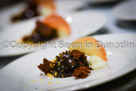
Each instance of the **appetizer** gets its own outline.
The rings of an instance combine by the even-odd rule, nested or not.
[[[55,7],[54,0],[29,0],[27,3],[26,9],[20,13],[12,17],[12,20],[13,22],[16,21],[28,19],[38,16],[42,15],[45,16],[51,15],[51,14],[55,12]]]
[[[69,25],[62,17],[55,14],[53,14],[47,17],[41,21],[37,21],[36,23],[36,27],[31,34],[23,37],[21,41],[24,43],[39,43],[44,42],[60,37],[65,37],[69,35],[70,35],[70,27]]]
[[[68,51],[65,51],[59,54],[59,56],[55,56],[57,57],[52,61],[49,60],[45,58],[43,60],[43,64],[40,64],[38,67],[41,71],[45,73],[46,75],[51,74],[55,77],[62,78],[74,76],[76,78],[86,78],[92,70],[100,69],[106,66],[107,62],[106,52],[102,45],[98,44],[96,39],[89,37],[84,37],[72,42],[69,46]],[[91,43],[93,47],[87,47],[85,46],[89,43]],[[90,60],[87,60],[87,57],[90,57]]]

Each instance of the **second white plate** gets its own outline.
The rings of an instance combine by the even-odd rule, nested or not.
[[[18,23],[19,24],[14,24],[14,25],[1,31],[0,36],[0,47],[1,53],[0,51],[0,56],[12,56],[19,55],[30,52],[36,49],[34,48],[27,48],[22,45],[16,45],[14,42],[22,38],[22,37],[31,33],[35,26],[35,23],[36,19],[31,20],[27,21],[26,21]],[[68,14],[63,16],[70,25],[71,27],[71,35],[66,39],[73,39],[81,37],[86,35],[91,34],[97,31],[104,26],[105,22],[105,16],[103,14],[91,11],[82,11],[84,12],[72,13]],[[19,47],[21,46],[21,48]]]

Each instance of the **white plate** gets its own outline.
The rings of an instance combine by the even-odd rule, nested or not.
[[[20,39],[25,35],[27,35],[31,33],[35,26],[35,23],[36,19],[32,19],[32,20],[21,22],[17,24],[15,24],[12,26],[1,31],[0,36],[0,47],[1,53],[0,51],[0,56],[11,56],[20,55],[35,50],[35,48],[31,48],[29,49],[28,47],[24,49],[24,47],[18,48],[18,46],[14,47],[15,43],[11,42],[11,41],[15,40],[16,41]],[[70,25],[71,27],[71,32],[72,32],[70,36],[66,39],[72,39],[76,38],[90,34],[94,33],[95,32],[104,26],[105,22],[105,16],[103,14],[95,12],[89,11],[83,11],[85,12],[80,12],[72,14],[73,13],[66,15],[63,16]],[[7,44],[8,46],[10,41],[12,45],[9,45],[11,46],[7,48]],[[20,44],[19,46],[21,46]],[[6,47],[3,47],[4,46]]]
[[[91,72],[91,73],[87,78],[83,79],[79,79],[77,80],[73,78],[75,77],[61,78],[55,78],[51,79],[48,77],[44,76],[40,76],[41,71],[37,68],[37,64],[38,66],[41,62],[42,64],[42,59],[46,57],[47,58],[50,60],[55,59],[53,58],[61,52],[66,50],[68,49],[64,47],[62,48],[59,47],[59,42],[56,48],[49,48],[46,50],[39,51],[31,54],[29,54],[16,60],[8,65],[0,71],[0,91],[38,91],[55,90],[61,91],[76,90],[83,89],[96,86],[101,84],[119,77],[129,72],[134,70],[136,68],[135,53],[136,55],[136,42],[135,42],[136,34],[110,34],[111,35],[107,35],[95,36],[96,39],[103,42],[103,43],[107,43],[111,42],[115,44],[115,48],[110,48],[108,45],[106,49],[108,56],[107,54],[108,60],[108,65],[104,68],[99,70],[95,70]],[[131,42],[135,43],[135,47],[135,48],[130,48],[124,47],[129,43],[127,42]],[[127,40],[126,45],[125,43],[123,48],[123,42]],[[122,47],[119,47],[118,44],[121,43]],[[51,82],[51,84],[48,84],[48,82]],[[42,78],[44,80],[39,80]],[[56,83],[60,82],[59,83],[59,84]]]
[[[83,4],[86,4],[86,1],[84,0],[85,1],[81,0],[71,0],[73,1],[69,0],[56,0],[56,3],[55,3],[57,7],[55,8],[57,8],[57,12],[67,12],[77,9],[81,8],[85,5]]]
[[[26,5],[25,3],[21,3],[13,6],[11,6],[0,11],[0,20],[4,22],[2,23],[0,23],[0,28],[4,28],[8,26],[9,25],[13,24],[11,21],[11,17],[16,14],[23,10]],[[83,7],[81,6],[85,3],[80,0],[70,1],[72,0],[64,0],[66,1],[62,0],[56,0],[56,2],[55,2],[57,10],[56,13],[62,14],[62,13],[70,11],[78,8]]]
[[[122,20],[132,21],[136,21],[136,11],[135,13],[136,7],[136,0],[130,0],[128,1],[127,1],[120,3],[113,8],[113,13],[116,18]]]

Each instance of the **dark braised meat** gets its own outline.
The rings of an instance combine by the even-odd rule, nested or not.
[[[20,14],[13,17],[12,16],[12,21],[16,21],[28,19],[35,17],[40,15],[38,11],[38,7],[37,3],[33,0],[29,1],[27,4],[27,8],[22,12]]]
[[[25,36],[23,39],[24,42],[34,42],[35,43],[49,41],[50,40],[58,37],[57,32],[55,29],[51,28],[39,21],[36,22],[36,27],[30,36]]]
[[[87,76],[85,72],[88,72],[88,69],[91,70],[89,69],[89,65],[88,66],[87,58],[84,53],[77,50],[73,50],[73,51],[65,51],[65,52],[59,54],[59,56],[56,56],[56,59],[55,62],[54,62],[50,65],[51,66],[51,69],[49,73],[53,74],[54,77],[64,78],[63,77],[69,77],[73,75],[73,73],[75,73],[75,71],[76,71],[76,74],[74,76],[77,76],[77,71],[75,69],[78,69],[79,68],[80,69],[80,67],[86,67],[86,68],[83,68],[83,70],[85,70],[85,72],[83,73],[83,76],[82,73],[80,71],[81,75],[78,76],[81,76],[82,79],[83,77]],[[87,71],[86,71],[86,68],[88,68]],[[89,72],[91,72],[89,71]],[[84,75],[85,74],[85,75]]]

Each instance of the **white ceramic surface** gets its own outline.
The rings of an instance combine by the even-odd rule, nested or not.
[[[31,33],[35,26],[35,21],[38,19],[34,19],[32,20],[26,21],[18,23],[19,24],[14,24],[14,25],[1,31],[0,36],[0,47],[1,53],[0,51],[0,56],[11,56],[20,55],[35,50],[35,48],[31,48],[25,47],[25,49],[24,50],[24,46],[20,48],[21,47],[19,47],[14,43],[10,41],[15,41],[16,41],[20,39],[25,35],[27,35]],[[71,27],[71,32],[72,32],[70,36],[66,38],[68,39],[72,39],[84,36],[90,34],[94,33],[95,32],[104,26],[105,22],[105,16],[103,14],[91,11],[82,11],[84,12],[73,13],[66,15],[63,16],[70,25]],[[7,48],[7,45],[9,45],[11,46]],[[9,43],[10,42],[10,45]]]
[[[113,8],[113,13],[116,18],[122,20],[132,21],[136,21],[136,11],[135,13],[136,7],[136,0],[125,0],[125,2],[122,2],[117,5]]]
[[[12,25],[13,23],[11,21],[11,17],[16,14],[17,14],[21,11],[26,7],[26,4],[24,3],[19,3],[21,4],[14,5],[1,10],[0,11],[0,20],[4,23],[0,23],[0,28],[4,28],[8,26],[8,25]],[[81,7],[83,7],[81,6],[85,3],[80,0],[70,1],[72,0],[64,0],[66,1],[62,0],[55,0],[56,2],[55,1],[56,7],[56,13],[62,14],[66,12],[73,11],[71,10],[77,9]],[[26,21],[25,19],[24,21]]]
[[[29,54],[18,59],[8,65],[0,71],[0,91],[39,91],[56,90],[60,91],[75,90],[83,89],[96,86],[119,77],[127,73],[136,69],[136,60],[135,62],[136,56],[135,58],[136,50],[136,44],[135,40],[136,36],[135,34],[111,34],[107,35],[93,36],[98,40],[104,42],[102,43],[107,43],[111,42],[115,44],[115,48],[107,46],[106,48],[108,60],[108,65],[104,68],[99,70],[95,70],[91,72],[91,73],[87,78],[83,79],[74,79],[74,77],[62,78],[54,78],[52,79],[48,77],[44,76],[40,76],[41,71],[37,68],[37,64],[38,66],[41,62],[42,64],[42,59],[46,57],[47,59],[52,60],[53,60],[55,56],[59,54],[61,52],[66,50],[68,49],[64,47],[62,48],[59,47],[60,44],[58,42],[58,46],[55,48],[49,48],[46,50],[44,50],[32,53],[33,54]],[[125,43],[123,47],[123,42],[125,41],[130,42],[135,44],[135,48],[131,47],[127,47],[126,48]],[[119,48],[118,43],[121,43],[122,46],[120,47]],[[48,84],[49,81],[52,84]]]

